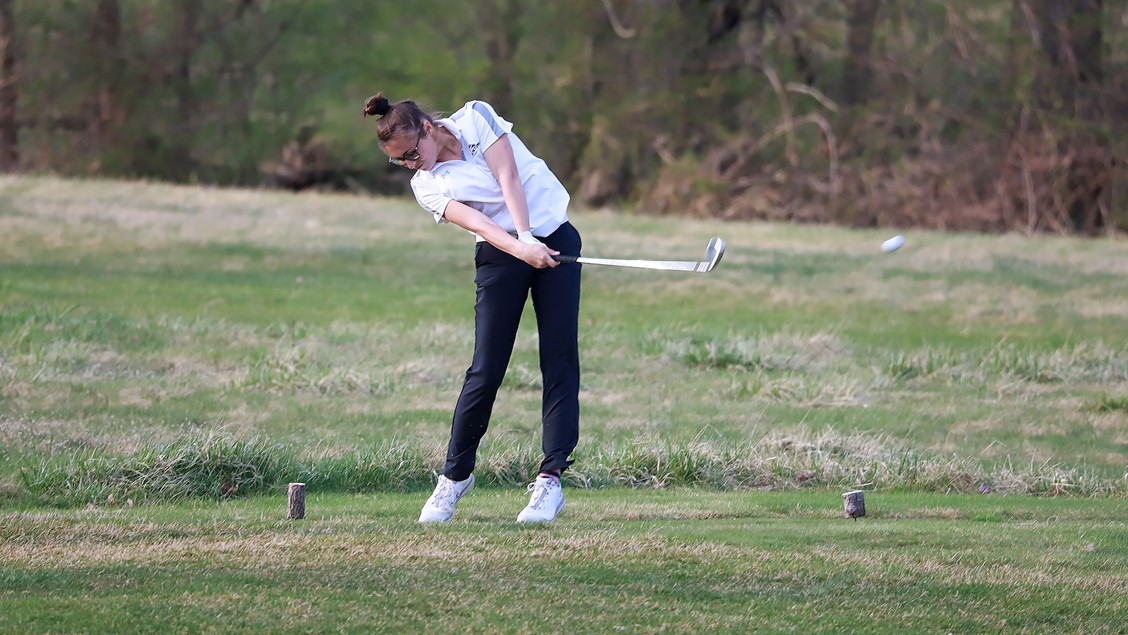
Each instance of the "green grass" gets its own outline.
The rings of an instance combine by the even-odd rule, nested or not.
[[[886,494],[867,496],[867,518],[846,521],[838,494],[611,490],[572,493],[563,519],[551,527],[522,528],[508,520],[523,504],[522,488],[486,488],[466,498],[452,527],[423,529],[413,523],[419,494],[310,495],[306,520],[286,521],[284,496],[261,497],[219,504],[61,510],[7,510],[0,524],[0,628],[5,632],[414,632],[448,630],[483,632],[715,632],[894,633],[915,632],[1118,633],[1128,606],[1128,549],[1121,501]]]
[[[1101,478],[1098,473],[1047,462],[1018,466],[1004,462],[985,469],[974,460],[940,456],[918,451],[891,437],[873,434],[845,436],[829,431],[813,437],[766,437],[756,444],[699,443],[685,444],[642,442],[608,445],[585,455],[584,460],[565,475],[567,486],[592,489],[626,486],[635,488],[700,487],[719,489],[853,489],[862,487],[875,491],[927,491],[931,492],[1100,496],[1124,494],[1124,483]],[[141,448],[125,456],[86,447],[23,460],[20,475],[26,499],[40,504],[68,506],[124,501],[150,504],[196,497],[221,500],[276,490],[295,480],[320,491],[355,492],[421,490],[430,486],[442,457],[437,450],[428,452],[409,442],[388,442],[350,452],[310,452],[260,438],[247,441],[224,435],[212,434]],[[538,443],[501,440],[482,450],[475,473],[481,485],[518,485],[533,480],[542,455]]]
[[[730,245],[721,266],[707,276],[586,267],[581,315],[582,435],[568,479],[569,507],[557,526],[530,530],[511,524],[539,455],[540,384],[535,323],[528,307],[479,463],[482,488],[467,499],[453,528],[423,530],[413,522],[442,457],[453,406],[472,350],[473,240],[404,200],[3,176],[0,190],[0,632],[407,631],[440,628],[481,631],[707,632],[1123,632],[1125,605],[1123,502],[1128,491],[1128,273],[1123,237],[1095,240],[907,231],[906,247],[885,256],[877,246],[894,231],[654,218],[579,210],[572,214],[590,256],[699,259],[709,236],[724,235]],[[298,479],[311,486],[311,519],[284,523],[276,492]],[[841,519],[841,491],[867,489],[871,515],[856,523]],[[543,618],[525,607],[547,596]]]
[[[394,437],[409,440],[427,454],[442,446],[450,413],[472,345],[472,244],[462,231],[434,224],[413,202],[126,183],[7,177],[0,209],[4,275],[0,279],[0,436],[5,446],[0,479],[18,472],[16,457],[38,457],[75,446],[119,455],[217,431],[243,439],[262,437],[348,453]],[[900,252],[883,256],[875,246],[886,233],[817,227],[665,220],[577,211],[574,219],[585,235],[587,254],[695,258],[709,234],[725,235],[731,245],[722,266],[706,277],[589,267],[585,274],[581,332],[584,418],[580,457],[626,442],[755,444],[768,435],[887,433],[918,451],[994,465],[1051,464],[1093,472],[1115,483],[1128,469],[1128,421],[1119,396],[1128,392],[1128,287],[1121,241],[912,233]],[[523,325],[489,438],[522,441],[536,437],[540,385],[531,309]]]

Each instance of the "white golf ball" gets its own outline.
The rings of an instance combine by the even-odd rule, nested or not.
[[[885,241],[881,244],[881,251],[888,253],[893,252],[900,248],[904,244],[905,240],[904,236],[900,235],[897,235]]]

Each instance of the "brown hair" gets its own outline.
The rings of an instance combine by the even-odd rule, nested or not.
[[[398,136],[405,134],[418,134],[422,129],[424,120],[433,122],[432,117],[426,113],[412,100],[405,100],[391,104],[381,91],[366,100],[363,111],[363,117],[378,116],[377,127],[378,138],[381,144],[385,143]]]

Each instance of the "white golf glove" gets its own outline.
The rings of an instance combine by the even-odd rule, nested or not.
[[[523,243],[527,244],[538,245],[542,245],[544,244],[532,235],[531,231],[525,230],[527,231],[520,232],[518,236],[518,240]]]

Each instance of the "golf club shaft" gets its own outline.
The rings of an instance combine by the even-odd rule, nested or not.
[[[558,255],[553,258],[562,263],[570,263],[577,262],[581,264],[601,265],[636,268],[678,271],[705,271],[708,263],[704,262],[684,261],[663,261],[608,259]]]
[[[712,237],[706,249],[706,261],[664,261],[593,258],[565,255],[553,256],[556,260],[562,263],[574,263],[639,268],[657,270],[680,271],[707,273],[711,271],[720,260],[724,253],[726,245],[725,241],[718,237]]]

